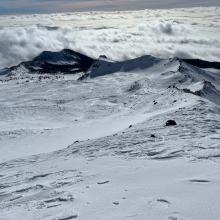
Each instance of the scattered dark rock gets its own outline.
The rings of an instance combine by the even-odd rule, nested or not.
[[[157,199],[158,202],[170,204],[170,202],[168,200],[164,199]]]
[[[20,195],[18,196],[17,196],[13,198],[10,199],[10,201],[14,201],[23,197]]]
[[[96,184],[101,185],[106,184],[110,182],[111,181],[101,181],[103,182],[99,182]]]
[[[119,151],[121,154],[124,154],[132,152],[134,150],[123,150]]]
[[[135,81],[127,90],[129,92],[134,92],[140,89],[141,89],[141,84],[139,82]]]
[[[154,100],[153,102],[155,106],[158,102]]]
[[[150,136],[151,138],[155,138],[157,137],[153,134],[151,134]]]
[[[181,90],[183,91],[183,92],[195,95],[195,93],[190,90],[186,88],[185,88]]]
[[[177,125],[176,121],[174,120],[169,120],[166,122],[166,126],[173,126]]]
[[[37,179],[46,177],[52,174],[50,173],[45,173],[47,174],[43,174],[32,176],[34,177],[29,178],[30,181],[35,181]]]
[[[45,207],[49,209],[50,208],[52,208],[57,207],[62,205],[60,204],[56,204],[58,205],[53,205]]]
[[[209,180],[199,179],[193,179],[189,180],[190,182],[197,183],[209,183],[210,181]]]
[[[107,56],[105,55],[100,55],[99,58],[106,59],[107,59]]]
[[[73,219],[78,217],[78,215],[76,214],[74,215],[62,218],[58,218],[58,220],[68,220]]]
[[[173,89],[177,87],[174,85],[170,85],[169,84],[168,89]]]
[[[129,128],[132,128],[132,125],[130,125]]]

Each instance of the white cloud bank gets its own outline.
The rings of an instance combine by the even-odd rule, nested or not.
[[[5,67],[17,64],[25,60],[29,60],[44,50],[49,50],[56,51],[65,48],[70,48],[94,57],[104,54],[113,59],[118,60],[149,54],[161,57],[169,57],[174,56],[199,58],[209,60],[220,61],[220,8],[196,8],[192,9],[156,10],[148,10],[136,12],[104,12],[59,14],[45,15],[13,16],[8,16],[0,17],[0,67]]]

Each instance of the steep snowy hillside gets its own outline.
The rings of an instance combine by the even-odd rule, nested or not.
[[[78,219],[111,220],[115,219],[150,220],[195,220],[220,219],[220,173],[220,76],[219,63],[199,60],[188,60],[176,58],[168,59],[161,59],[150,56],[145,56],[125,61],[113,61],[104,56],[94,59],[69,50],[58,52],[45,52],[33,60],[2,71],[0,78],[0,154],[0,220],[29,220],[36,219],[57,220]]]

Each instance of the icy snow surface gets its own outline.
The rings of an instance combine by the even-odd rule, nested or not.
[[[102,58],[94,62],[83,80],[77,80],[81,75],[44,74],[44,75],[28,73],[24,68],[19,67],[8,74],[1,76],[0,99],[0,139],[1,153],[0,176],[0,219],[83,219],[159,219],[179,220],[188,219],[220,219],[220,199],[220,162],[220,123],[219,91],[220,83],[219,70],[211,71],[198,68],[178,59],[159,59],[149,56],[146,56],[122,62],[109,61]],[[166,120],[176,120],[177,126],[165,127]]]

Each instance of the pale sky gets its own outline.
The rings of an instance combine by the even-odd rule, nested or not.
[[[59,12],[82,11],[91,11],[91,10],[95,11],[102,10],[106,11],[113,10],[135,10],[149,8],[149,9],[156,8],[169,8],[184,7],[207,6],[220,6],[220,0],[0,0],[0,14],[11,14],[42,13]]]

